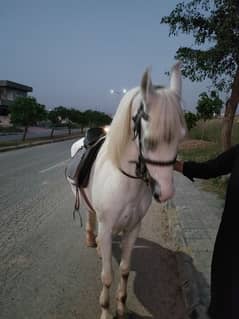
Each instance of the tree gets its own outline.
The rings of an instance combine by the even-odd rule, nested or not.
[[[84,122],[84,118],[83,115],[81,111],[73,108],[71,108],[68,113],[68,125],[69,135],[71,132],[71,128],[73,123],[75,123],[81,125],[81,128]]]
[[[110,124],[112,120],[113,119],[106,114],[105,113],[91,110],[86,110],[84,113],[85,119],[89,127],[90,126],[102,126]]]
[[[63,106],[58,106],[60,107],[56,107],[55,110],[58,114],[60,121],[60,122],[65,121],[65,122],[67,126],[69,135],[71,134],[71,126],[72,124],[70,120],[69,121],[69,116],[70,110]]]
[[[48,119],[50,120],[51,124],[51,133],[50,135],[52,139],[54,132],[56,126],[60,124],[60,119],[58,111],[57,112],[56,108],[48,112]]]
[[[189,111],[185,112],[184,111],[185,122],[186,120],[188,130],[190,131],[195,125],[196,127],[197,119],[198,121],[197,115]]]
[[[58,117],[59,116],[61,121],[64,120],[68,119],[69,113],[69,109],[65,108],[67,107],[61,106],[56,107],[54,110],[58,113]]]
[[[11,122],[15,125],[19,125],[24,126],[24,132],[22,140],[24,141],[26,137],[27,132],[30,125],[34,125],[38,121],[44,120],[46,117],[46,113],[45,106],[43,105],[38,104],[35,98],[33,97],[18,97],[12,104],[10,107],[11,115]]]
[[[231,142],[231,135],[233,122],[239,99],[239,0],[192,0],[186,3],[184,2],[177,4],[175,8],[169,15],[162,18],[161,23],[167,23],[170,27],[170,35],[178,35],[179,31],[188,34],[192,33],[195,41],[196,48],[180,47],[176,53],[176,58],[181,60],[183,64],[182,71],[184,75],[193,81],[200,81],[209,78],[217,89],[230,93],[229,97],[226,104],[222,130],[222,144],[224,149],[230,148]],[[200,45],[205,45],[204,50],[199,49]]]
[[[205,121],[212,118],[216,115],[220,115],[223,104],[223,101],[221,100],[216,92],[217,91],[212,91],[210,92],[210,96],[205,92],[201,93],[199,96],[199,98],[196,109],[197,110],[198,118],[200,118],[204,120]]]

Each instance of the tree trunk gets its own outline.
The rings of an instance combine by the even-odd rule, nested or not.
[[[24,130],[22,141],[25,141],[28,129],[28,127],[25,127]]]
[[[223,150],[226,150],[231,147],[231,140],[232,130],[234,118],[239,101],[239,68],[238,66],[236,73],[232,86],[231,95],[227,102],[226,101],[225,113],[222,126],[222,136],[221,134],[222,144]]]
[[[50,138],[51,137],[52,139],[54,132],[54,127],[52,127],[51,132]]]

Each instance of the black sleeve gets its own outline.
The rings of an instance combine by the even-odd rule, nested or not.
[[[189,179],[193,180],[194,177],[199,178],[206,179],[223,175],[228,174],[232,171],[233,164],[236,158],[239,154],[239,143],[228,150],[224,152],[214,159],[206,161],[206,162],[199,163],[191,161],[188,161],[184,162],[183,169],[183,174],[189,178]]]

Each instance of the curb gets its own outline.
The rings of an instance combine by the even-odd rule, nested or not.
[[[81,134],[77,135],[73,135],[61,137],[53,139],[38,141],[34,142],[33,140],[32,142],[18,145],[2,147],[0,147],[0,152],[5,152],[13,150],[21,149],[30,147],[34,147],[35,146],[47,144],[60,142],[63,141],[70,140],[82,137],[84,136]]]
[[[174,204],[170,202],[167,208],[168,219],[169,225],[169,229],[172,236],[178,270],[179,276],[180,284],[187,313],[190,319],[209,319],[206,313],[207,310],[205,306],[201,301],[200,292],[200,286],[196,268],[195,268],[191,250],[187,243],[182,229],[179,220],[177,209]]]

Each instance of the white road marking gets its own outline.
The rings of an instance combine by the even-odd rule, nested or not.
[[[44,173],[54,169],[60,167],[64,166],[68,160],[63,160],[65,161],[62,161],[54,165],[39,171],[39,173]]]

